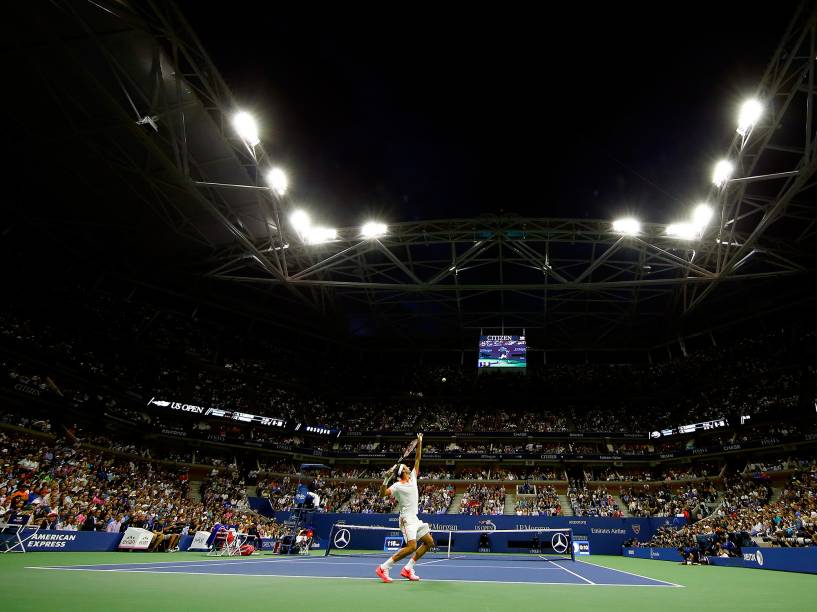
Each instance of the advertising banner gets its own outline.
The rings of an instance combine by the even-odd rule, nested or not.
[[[210,547],[207,542],[211,534],[209,531],[197,531],[194,536],[192,542],[188,548],[188,550],[193,551],[209,551]]]
[[[118,533],[70,531],[24,529],[21,534],[21,539],[26,552],[92,552],[115,551],[122,535]]]
[[[799,548],[743,547],[741,557],[707,557],[711,565],[809,573],[817,573],[817,546]],[[623,548],[622,555],[626,557],[680,562],[681,558],[677,550],[673,548]]]
[[[640,548],[626,548],[622,551],[623,556],[635,558],[661,560],[668,561],[681,562],[681,556],[676,548]]]
[[[798,548],[746,547],[742,548],[742,556],[737,558],[726,558],[710,557],[710,563],[714,565],[728,565],[748,568],[817,574],[817,546]]]
[[[151,531],[144,529],[132,527],[128,527],[124,533],[120,542],[118,548],[122,549],[137,550],[145,550],[149,547],[154,535]]]

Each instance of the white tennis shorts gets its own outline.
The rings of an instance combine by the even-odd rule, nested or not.
[[[430,527],[427,523],[421,522],[417,517],[401,518],[400,519],[400,524],[403,535],[406,542],[417,539],[422,537],[430,532]]]

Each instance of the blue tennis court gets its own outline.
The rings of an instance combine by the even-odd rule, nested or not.
[[[418,562],[416,571],[423,581],[593,586],[671,587],[676,588],[681,585],[580,561],[518,561],[499,559],[482,559],[471,555]],[[380,581],[374,574],[376,565],[387,557],[381,557],[278,557],[235,559],[201,559],[171,562],[60,566],[28,566],[33,570],[148,573],[153,574],[184,574],[224,576],[241,576],[365,580]],[[396,582],[403,579],[399,577],[399,565],[391,573]]]

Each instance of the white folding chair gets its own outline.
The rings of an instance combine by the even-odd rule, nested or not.
[[[246,542],[247,538],[246,534],[240,534],[234,531],[223,528],[216,533],[211,550],[206,554],[209,556],[236,556],[240,555],[240,547]]]

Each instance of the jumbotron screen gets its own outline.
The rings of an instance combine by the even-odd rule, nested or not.
[[[480,336],[479,349],[478,368],[526,368],[526,341],[525,336],[503,335]]]

